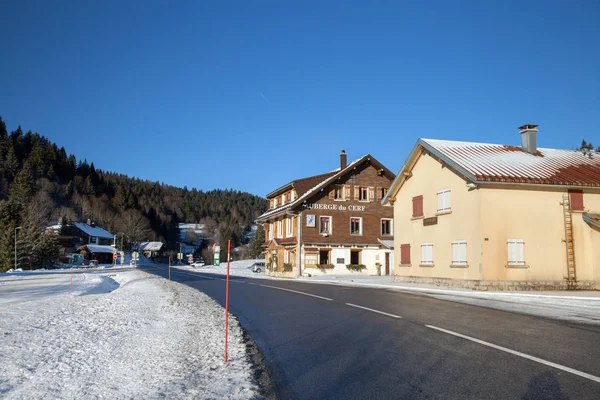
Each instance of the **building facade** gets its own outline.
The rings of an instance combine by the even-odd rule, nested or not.
[[[380,204],[395,175],[370,155],[363,156],[347,165],[346,155],[343,151],[340,157],[340,168],[328,173],[292,181],[266,195],[269,209],[256,220],[264,226],[266,241],[265,261],[268,274],[282,276],[354,273],[391,275],[393,271],[393,210]]]
[[[600,217],[600,153],[536,148],[537,125],[521,126],[522,146],[512,146],[422,139],[418,141],[382,203],[393,206],[395,226],[395,281],[418,282],[467,287],[476,289],[513,290],[589,289],[600,288]]]

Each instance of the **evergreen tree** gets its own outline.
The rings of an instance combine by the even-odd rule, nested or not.
[[[251,241],[249,246],[250,254],[250,258],[256,259],[261,257],[263,251],[263,247],[265,240],[265,231],[261,224],[259,225],[256,232]]]

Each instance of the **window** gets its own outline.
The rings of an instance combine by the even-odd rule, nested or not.
[[[318,254],[315,253],[305,254],[305,264],[308,265],[316,265],[317,263],[317,258]]]
[[[275,199],[273,199],[274,203],[274,207],[275,209],[278,205],[278,200],[276,197]]]
[[[344,198],[344,186],[342,185],[335,185],[334,194],[334,199],[337,200],[343,200]]]
[[[356,265],[360,264],[360,255],[361,251],[359,250],[351,250],[350,264]]]
[[[384,236],[389,236],[393,235],[393,220],[384,218],[385,219],[381,219],[381,235]]]
[[[400,257],[400,264],[403,265],[409,265],[411,264],[410,253],[410,244],[401,244],[400,248],[401,252]]]
[[[386,188],[382,187],[381,189],[380,187],[380,199],[383,199],[386,195],[388,191],[388,188]]]
[[[286,237],[290,237],[293,236],[293,217],[292,219],[291,217],[286,219]]]
[[[421,246],[422,257],[421,258],[421,265],[433,266],[433,244],[431,243],[423,243]]]
[[[284,263],[290,263],[290,252],[288,250],[284,250]]]
[[[369,200],[368,195],[368,188],[366,187],[359,187],[359,201],[367,201]]]
[[[286,198],[285,194],[282,194],[281,197],[281,203],[282,205],[286,203]]]
[[[319,232],[322,234],[331,234],[332,232],[332,217],[328,216],[323,216],[319,218]]]
[[[521,239],[508,239],[508,266],[525,266],[524,253],[524,241]]]
[[[329,264],[329,250],[320,250],[319,253],[319,264],[323,265],[325,264]]]
[[[350,234],[353,235],[362,235],[362,217],[350,217]]]
[[[423,215],[423,196],[421,195],[419,196],[413,197],[413,218],[422,217]]]
[[[285,195],[286,204],[287,202],[288,204],[291,200],[291,192],[287,192]]]
[[[277,238],[282,238],[283,236],[283,220],[278,220],[277,222],[276,220],[277,230]]]
[[[274,237],[274,225],[273,223],[269,223],[269,240],[272,240]]]
[[[452,245],[452,266],[467,266],[467,242],[464,240],[457,240],[452,242],[451,247]]]
[[[584,211],[583,194],[583,192],[579,191],[580,192],[571,191],[573,192],[569,192],[570,200],[570,207],[572,211]]]
[[[450,201],[451,195],[450,197],[451,192],[450,189],[446,189],[442,190],[437,193],[438,199],[438,207],[437,209],[438,213],[441,212],[446,212],[451,210],[451,206]]]

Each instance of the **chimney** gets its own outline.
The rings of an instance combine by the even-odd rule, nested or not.
[[[340,156],[340,170],[343,170],[347,165],[347,156],[344,149],[343,151],[342,149]]]
[[[90,220],[88,217],[87,222],[87,224],[88,226],[92,226],[91,218]]]
[[[536,139],[537,129],[538,125],[532,124],[527,124],[520,127],[519,126],[519,130],[521,135],[522,143],[522,147],[523,151],[530,153],[535,155],[537,151]]]

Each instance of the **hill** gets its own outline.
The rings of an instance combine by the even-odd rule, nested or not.
[[[266,208],[265,200],[257,195],[233,190],[218,190],[204,191],[177,187],[96,169],[93,162],[83,161],[38,133],[24,132],[20,126],[8,134],[5,123],[0,117],[0,227],[0,271],[5,271],[14,265],[14,229],[20,225],[18,261],[19,266],[28,265],[30,256],[34,266],[40,266],[57,257],[55,239],[44,233],[44,228],[52,221],[58,220],[63,222],[91,220],[113,233],[123,233],[126,239],[126,245],[145,240],[163,241],[170,248],[178,248],[179,234],[178,224],[182,221],[201,223],[211,230],[212,235],[220,240],[231,238],[235,245],[241,244],[252,223]]]

